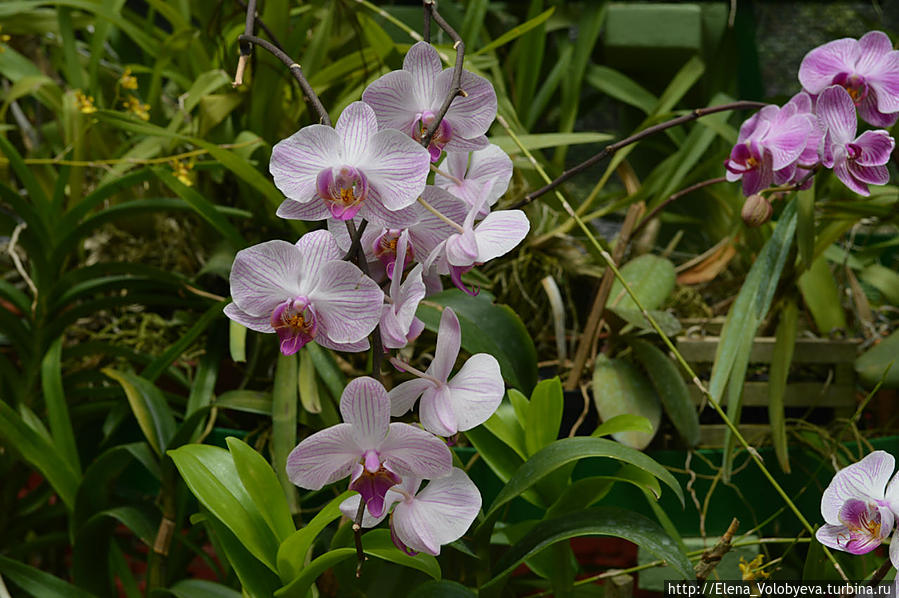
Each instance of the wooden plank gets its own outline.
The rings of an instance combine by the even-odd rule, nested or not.
[[[723,448],[727,427],[725,424],[711,424],[701,426],[700,433],[700,440],[698,444],[698,448]],[[757,445],[770,434],[770,426],[766,424],[744,424],[737,427],[750,445]]]
[[[803,338],[796,341],[793,358],[793,363],[823,364],[855,362],[858,340],[838,340]],[[697,338],[683,337],[677,337],[677,348],[687,362],[698,363],[713,363],[719,342],[719,337],[701,337]],[[750,363],[770,363],[775,343],[775,337],[756,337],[750,355]]]
[[[856,406],[854,385],[841,385],[833,384],[828,386],[815,382],[799,382],[788,384],[785,391],[784,402],[784,407],[832,407],[836,408]],[[745,382],[742,402],[743,406],[768,406],[768,382]],[[694,403],[698,405],[702,399],[702,395],[694,385],[691,389],[691,397]],[[726,392],[721,403],[726,404]]]

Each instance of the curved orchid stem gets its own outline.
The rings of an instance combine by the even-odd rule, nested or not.
[[[439,174],[444,177],[452,181],[457,185],[462,186],[464,181],[446,172],[441,170],[435,165],[431,164],[430,168],[432,172]]]
[[[745,448],[752,459],[775,490],[781,497],[809,534],[814,534],[815,530],[780,484],[776,480],[764,464],[757,450],[750,444],[716,401],[668,336],[648,311],[621,273],[612,257],[596,238],[591,230],[577,214],[560,193],[558,196],[564,209],[579,227],[613,273],[640,311],[663,341],[692,381],[716,411],[739,443]],[[519,148],[532,162],[537,164],[530,153],[503,119],[497,118]],[[838,573],[847,582],[848,578],[827,546],[821,546]],[[538,166],[538,172],[545,180],[549,179],[544,170]]]
[[[440,380],[417,369],[413,366],[395,357],[391,357],[389,360],[391,364],[398,369],[408,372],[416,376],[430,381],[438,385],[444,384]]]

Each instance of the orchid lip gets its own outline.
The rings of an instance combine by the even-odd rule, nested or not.
[[[319,197],[327,202],[329,211],[333,217],[342,220],[351,220],[361,208],[368,194],[368,183],[364,174],[354,167],[345,165],[338,168],[327,168],[320,171],[316,179],[316,187]]]
[[[869,87],[864,76],[856,74],[850,74],[842,72],[834,76],[832,83],[845,88],[849,94],[854,104],[858,105],[866,98],[869,92]]]
[[[281,352],[285,355],[290,355],[295,353],[306,344],[314,339],[317,327],[316,318],[308,299],[302,295],[279,304],[273,311],[271,317],[271,325],[279,336]]]
[[[384,464],[379,463],[375,471],[369,471],[369,454],[374,451],[366,451],[365,466],[358,465],[348,489],[359,492],[371,515],[378,518],[385,512],[385,498],[387,491],[402,481],[400,477]]]
[[[445,118],[440,122],[429,143],[428,148],[431,158],[431,162],[437,162],[439,159],[444,147],[452,138],[452,128]],[[437,118],[435,113],[431,111],[425,111],[413,122],[412,129],[412,136],[415,140],[420,142],[426,135],[429,128]]]
[[[372,244],[372,248],[375,255],[384,266],[388,277],[392,280],[397,256],[397,245],[402,231],[399,229],[387,229],[379,236],[375,240]],[[403,271],[414,260],[414,254],[412,245],[408,243],[403,266]]]

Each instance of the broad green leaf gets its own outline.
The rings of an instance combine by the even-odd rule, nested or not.
[[[248,329],[235,321],[231,320],[229,326],[229,348],[231,359],[236,362],[246,362],[246,338]]]
[[[339,368],[333,355],[329,350],[322,347],[315,343],[309,343],[304,348],[314,365],[319,377],[321,378],[332,397],[335,401],[339,401],[342,395],[343,389],[347,386],[346,376]]]
[[[638,83],[620,72],[603,65],[591,64],[588,68],[586,74],[586,82],[601,92],[606,94],[615,99],[633,106],[641,110],[648,115],[652,112],[658,101],[654,95]]]
[[[797,210],[797,244],[800,264],[802,270],[806,270],[811,266],[814,259],[815,232],[814,227],[814,207],[815,195],[814,186],[807,189],[798,191],[797,196],[798,207]]]
[[[111,368],[104,368],[103,373],[115,380],[122,386],[132,411],[146,439],[157,454],[162,455],[176,430],[174,417],[161,391],[149,381],[142,377],[131,373],[118,371]]]
[[[63,385],[61,367],[62,337],[52,343],[41,364],[41,379],[44,401],[47,409],[51,435],[60,455],[67,461],[74,472],[80,476],[81,470],[80,461],[69,414],[67,401]]]
[[[504,399],[494,413],[483,425],[493,435],[515,451],[523,461],[527,457],[528,453],[525,443],[525,432],[510,401]]]
[[[0,400],[0,439],[6,445],[21,454],[25,461],[32,465],[44,476],[70,511],[74,506],[75,497],[79,484],[79,477],[67,461],[62,458],[54,446],[44,437],[25,423],[21,416],[8,406],[4,401]]]
[[[886,299],[894,306],[899,305],[899,275],[893,270],[878,264],[867,266],[860,274],[861,280],[871,285],[881,292]]]
[[[563,392],[561,382],[557,376],[549,380],[544,380],[537,384],[532,393],[528,413],[528,417],[525,423],[525,444],[528,455],[532,455],[558,438],[562,418],[563,404]]]
[[[631,464],[652,474],[672,489],[683,504],[683,493],[676,479],[660,464],[641,452],[609,440],[591,437],[573,437],[555,441],[528,459],[514,474],[495,499],[486,514],[488,518],[501,507],[546,476],[565,465],[589,457],[604,457]]]
[[[193,344],[196,339],[215,321],[224,317],[223,310],[225,302],[213,303],[178,340],[170,346],[145,369],[141,373],[141,377],[152,382]]]
[[[606,421],[602,422],[593,432],[590,436],[597,437],[612,435],[621,432],[635,431],[640,432],[651,433],[654,429],[652,424],[647,418],[637,415],[624,414],[612,417]]]
[[[212,515],[196,515],[191,518],[192,522],[203,521],[211,531],[210,535],[217,553],[223,555],[236,573],[241,585],[242,591],[248,598],[270,598],[281,584],[278,576],[252,554],[247,545],[235,536],[233,532],[222,522]]]
[[[846,316],[840,300],[840,293],[825,257],[821,256],[814,261],[809,269],[800,276],[797,283],[802,294],[803,300],[811,315],[819,334],[827,337],[833,330],[843,330],[847,328]]]
[[[649,381],[634,365],[621,359],[612,359],[603,354],[597,356],[593,377],[593,398],[601,421],[606,421],[618,415],[632,415],[641,416],[651,423],[652,432],[629,431],[613,433],[613,437],[620,442],[632,448],[642,449],[646,447],[655,435],[661,419],[661,404]]]
[[[532,105],[537,83],[541,73],[546,43],[546,25],[540,25],[522,36],[516,44],[513,53],[516,57],[514,87],[512,96],[515,102],[515,107],[520,117],[526,117],[528,113],[527,109]],[[543,8],[543,0],[530,0],[527,12],[527,18],[531,19],[539,15]]]
[[[899,388],[899,362],[899,330],[897,330],[866,351],[856,359],[855,368],[861,383],[868,388],[872,387],[883,379],[883,387],[888,388]],[[885,371],[888,374],[884,377]]]
[[[665,560],[672,569],[676,578],[691,579],[694,575],[691,563],[675,542],[656,523],[631,511],[610,507],[597,507],[541,521],[500,559],[494,568],[494,577],[482,586],[482,590],[500,581],[528,557],[561,540],[590,535],[599,535],[619,537],[635,543],[661,560]]]
[[[226,450],[211,446],[190,444],[168,452],[191,491],[205,508],[230,530],[252,555],[276,573],[276,559],[279,543],[254,500],[244,487],[231,454]]]
[[[430,555],[422,553],[411,556],[399,550],[394,544],[391,538],[391,531],[387,529],[376,529],[363,534],[363,549],[366,554],[407,567],[419,570],[437,581],[441,578],[441,568],[436,558]]]
[[[238,591],[223,585],[210,581],[199,579],[183,579],[173,584],[172,587],[162,590],[178,598],[242,598],[242,594]]]
[[[409,593],[407,598],[477,598],[477,596],[472,590],[457,582],[446,580],[431,580],[417,586]]]
[[[272,399],[270,393],[258,391],[236,390],[223,393],[215,399],[213,405],[220,408],[232,409],[234,410],[265,415],[270,415],[272,411]]]
[[[782,469],[786,473],[790,472],[784,405],[784,397],[797,334],[798,318],[798,307],[795,300],[790,297],[781,310],[775,335],[776,339],[772,354],[769,375],[769,399],[768,410],[772,433],[772,440],[778,460]]]
[[[319,394],[319,387],[317,382],[314,362],[307,351],[300,351],[299,356],[298,389],[299,397],[304,409],[310,413],[319,413],[322,411],[321,400]]]
[[[585,132],[573,132],[571,133],[559,133],[525,134],[517,136],[522,145],[530,151],[549,148],[582,144],[602,143],[613,139],[612,135],[603,133]],[[497,136],[490,138],[490,142],[498,146],[508,153],[517,153],[520,149],[518,144],[509,136]]]
[[[489,0],[473,0],[467,3],[461,30],[461,38],[472,48],[477,47],[479,39],[479,30],[483,28],[484,22]],[[483,52],[485,48],[481,48],[480,52]]]
[[[626,263],[621,269],[622,276],[647,310],[654,310],[659,308],[674,288],[676,276],[674,266],[669,260],[650,254],[645,254]],[[616,279],[612,286],[606,305],[609,308],[639,311],[639,308],[629,296],[620,281]]]
[[[302,528],[294,532],[282,542],[278,550],[277,558],[278,570],[282,580],[289,581],[297,577],[303,569],[306,557],[316,538],[330,523],[342,516],[339,506],[345,500],[358,494],[354,491],[347,491],[333,499],[323,508]]]
[[[429,330],[437,331],[442,312],[445,307],[451,307],[459,318],[462,332],[462,347],[472,354],[489,353],[499,361],[503,377],[513,386],[529,394],[537,380],[537,362],[536,349],[522,321],[508,306],[494,304],[486,292],[482,291],[478,296],[472,297],[454,288],[429,297],[421,302],[417,314]]]
[[[266,521],[280,543],[287,539],[295,530],[289,507],[285,501],[279,482],[268,462],[261,455],[239,439],[232,437],[227,437],[226,442],[242,485],[257,506],[262,516]]]
[[[247,243],[240,232],[223,216],[216,210],[213,204],[194,189],[185,185],[169,172],[160,168],[156,173],[157,177],[176,194],[190,205],[202,219],[208,223],[236,248],[244,248]]]
[[[504,483],[509,481],[524,462],[524,458],[488,430],[486,426],[482,425],[464,432],[466,437],[493,473]],[[526,500],[538,506],[544,506],[543,501],[534,490],[529,489],[520,495]]]
[[[288,479],[286,469],[288,456],[297,444],[298,360],[296,355],[286,355],[279,353],[276,362],[272,394],[272,441],[271,446],[272,462],[282,489],[282,496],[286,498],[290,511],[295,513],[299,509],[296,486]]]
[[[698,415],[685,381],[677,365],[655,345],[641,339],[630,339],[628,343],[648,376],[670,419],[689,447],[698,444],[700,432]]]
[[[618,307],[614,308],[609,308],[609,311],[620,317],[628,323],[648,332],[655,333],[655,328],[645,316],[639,310]],[[678,334],[682,329],[679,319],[669,312],[658,310],[648,310],[649,314],[661,328],[664,333],[670,337]]]
[[[273,594],[278,598],[305,598],[309,589],[323,572],[343,561],[356,555],[356,550],[352,548],[334,548],[314,559],[300,571],[299,575]]]
[[[552,7],[539,15],[509,30],[496,39],[481,48],[473,54],[476,55],[489,52],[510,42],[542,24],[554,14],[555,7]],[[482,2],[486,9],[486,2]]]
[[[0,555],[0,574],[30,596],[37,598],[61,597],[70,598],[95,598],[95,596],[57,577],[26,564]]]

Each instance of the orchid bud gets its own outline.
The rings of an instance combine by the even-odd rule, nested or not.
[[[759,194],[753,194],[746,198],[744,205],[741,211],[741,216],[746,225],[750,227],[758,227],[770,220],[773,210],[771,203],[763,196]]]

